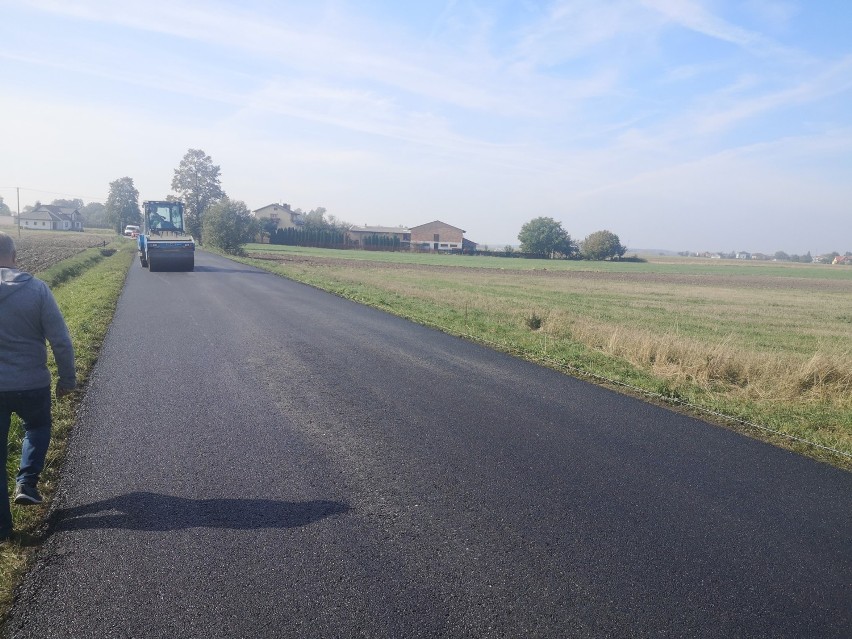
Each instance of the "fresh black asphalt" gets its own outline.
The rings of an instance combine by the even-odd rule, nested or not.
[[[81,409],[53,507],[51,531],[19,592],[4,633],[15,638],[210,637],[852,637],[852,474],[516,359],[293,282],[202,252],[191,273],[150,273],[134,264]]]

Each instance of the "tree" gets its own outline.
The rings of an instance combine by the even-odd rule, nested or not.
[[[139,196],[138,190],[134,187],[133,179],[129,177],[124,177],[111,182],[109,194],[105,206],[106,220],[109,226],[115,230],[118,234],[122,233],[124,227],[128,224],[141,224],[141,213],[138,200]]]
[[[72,199],[57,199],[53,200],[52,205],[57,206],[68,208],[73,208],[78,210],[82,209],[84,205],[83,200],[78,198]]]
[[[278,221],[274,219],[265,218],[260,220],[261,236],[265,235],[271,238],[275,234],[278,229]]]
[[[294,211],[300,213],[303,221],[302,228],[308,231],[312,230],[317,231],[328,231],[338,233],[344,233],[353,225],[344,221],[338,219],[333,215],[326,216],[327,210],[323,207],[318,207],[306,213],[302,213],[300,208]]]
[[[777,261],[790,261],[790,257],[786,252],[782,251],[777,251],[774,255],[774,259]]]
[[[91,227],[106,228],[110,227],[106,214],[106,208],[103,203],[96,202],[92,202],[80,208],[80,212],[83,216],[86,226]]]
[[[199,149],[189,149],[174,172],[174,176],[171,185],[172,190],[178,193],[185,206],[186,222],[187,230],[197,239],[201,241],[203,234],[203,220],[206,210],[227,196],[221,188],[220,181],[220,167],[212,164],[212,158]]]
[[[581,249],[584,259],[595,260],[615,259],[623,256],[627,248],[621,245],[617,235],[607,230],[601,230],[593,233],[586,237],[581,244]]]
[[[0,215],[9,216],[12,214],[12,213],[8,205],[3,201],[3,197],[1,195],[0,198]]]
[[[253,240],[260,229],[260,224],[251,214],[244,202],[231,200],[225,196],[215,204],[204,214],[202,231],[206,244],[220,249],[231,254],[242,254],[244,244]]]
[[[347,231],[353,226],[351,223],[338,219],[335,215],[329,214],[327,218],[327,221],[331,229],[337,232],[341,232],[345,233]]]
[[[561,223],[549,217],[538,217],[524,224],[518,236],[522,252],[542,255],[552,258],[558,256],[570,257],[577,253],[576,244],[572,241],[570,236],[562,227]]]
[[[325,220],[326,209],[323,207],[318,207],[304,214],[304,223],[303,228],[308,229],[313,229],[322,230],[331,228],[329,222]]]
[[[25,205],[21,212],[22,214],[26,214],[31,212],[41,207],[42,205],[40,201],[37,199],[33,205]]]

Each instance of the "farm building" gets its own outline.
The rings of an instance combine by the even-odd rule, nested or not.
[[[27,229],[40,230],[83,231],[83,219],[78,209],[53,205],[42,205],[29,212],[21,213],[18,219],[20,227]]]
[[[409,248],[411,240],[411,232],[408,228],[398,227],[368,226],[352,226],[347,231],[347,238],[348,242],[357,247],[368,246],[371,242],[376,243],[374,238],[386,238],[395,242],[401,248],[405,249]]]
[[[411,228],[411,247],[425,250],[443,251],[458,250],[463,249],[464,230],[437,220],[432,222]]]

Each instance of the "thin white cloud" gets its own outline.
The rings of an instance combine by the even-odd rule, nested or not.
[[[513,54],[517,64],[532,68],[548,67],[587,56],[602,45],[628,37],[634,43],[653,37],[662,22],[633,2],[601,2],[597,0],[561,0],[552,4],[544,17],[528,27],[514,49]]]
[[[768,92],[753,98],[748,98],[712,111],[698,114],[694,119],[694,130],[702,134],[715,133],[771,112],[794,106],[811,103],[852,91],[852,55],[841,60],[820,72],[816,76],[779,91]]]
[[[722,20],[705,10],[701,4],[692,0],[640,0],[641,4],[661,14],[667,19],[684,27],[705,35],[743,46],[750,46],[761,42],[763,38],[759,35]]]
[[[764,35],[728,22],[707,10],[699,0],[640,0],[641,4],[658,13],[670,22],[700,34],[736,45],[759,55],[774,57],[801,64],[812,63],[814,59],[799,50],[783,46]]]

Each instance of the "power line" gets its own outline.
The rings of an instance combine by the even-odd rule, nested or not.
[[[28,187],[6,186],[0,186],[0,189],[16,190],[53,195],[57,195],[91,202],[103,199],[103,196],[84,196],[77,194],[73,194],[58,192],[42,189],[37,189]]]

